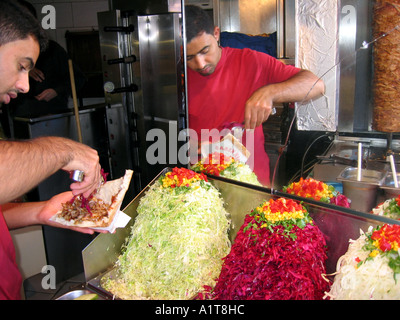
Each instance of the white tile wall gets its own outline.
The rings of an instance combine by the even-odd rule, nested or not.
[[[65,32],[70,31],[97,30],[98,27],[97,22],[97,12],[105,11],[109,10],[109,0],[31,0],[27,0],[35,6],[39,19],[42,19],[47,13],[42,14],[42,8],[46,5],[50,5],[54,6],[56,13],[56,30],[48,29],[47,31],[50,38],[56,41],[66,49]]]

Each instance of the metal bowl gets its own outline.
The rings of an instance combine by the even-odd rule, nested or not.
[[[373,170],[362,169],[361,180],[357,179],[358,168],[352,167],[346,167],[337,178],[337,180],[342,182],[344,195],[352,201],[350,205],[353,210],[369,213],[376,205],[378,187],[382,185],[386,173],[384,172]]]
[[[379,171],[375,170],[362,169],[361,173],[361,179],[359,182],[357,179],[358,168],[354,167],[346,167],[339,175],[337,178],[338,181],[353,182],[362,184],[366,184],[379,186],[382,185],[384,179],[386,174],[386,172]]]

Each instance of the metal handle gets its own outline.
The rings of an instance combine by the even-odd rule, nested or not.
[[[79,170],[75,170],[70,173],[70,178],[74,181],[78,182],[82,182],[84,178],[84,172]]]
[[[138,86],[136,84],[132,84],[126,87],[116,88],[112,91],[108,93],[114,94],[119,93],[131,92],[135,92],[138,91]]]
[[[135,55],[132,55],[127,57],[114,59],[110,59],[106,62],[110,65],[114,64],[127,63],[133,63],[137,61],[137,60]]]
[[[135,29],[133,25],[130,25],[126,27],[124,26],[105,26],[104,29],[105,32],[121,32],[130,33],[134,31]]]

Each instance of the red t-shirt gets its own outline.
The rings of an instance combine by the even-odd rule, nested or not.
[[[197,132],[199,139],[201,138],[201,129],[220,129],[224,123],[244,121],[244,114],[245,104],[255,90],[263,86],[284,81],[298,73],[300,69],[287,65],[264,53],[248,49],[237,49],[226,47],[222,49],[221,58],[213,74],[205,77],[188,68],[188,93],[189,127]],[[248,163],[254,164],[254,171],[261,183],[268,186],[270,182],[269,173],[269,159],[264,146],[264,133],[261,125],[254,130],[254,149],[245,144],[247,139],[243,138],[242,143],[249,149],[251,156]]]
[[[17,300],[21,299],[20,292],[22,282],[22,278],[15,260],[15,249],[13,244],[12,239],[0,208],[0,300]]]

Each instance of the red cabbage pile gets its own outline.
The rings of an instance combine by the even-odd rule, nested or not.
[[[240,229],[232,246],[230,254],[224,258],[224,263],[216,285],[214,289],[207,298],[226,300],[318,300],[323,298],[324,292],[329,290],[330,285],[322,276],[325,272],[326,250],[326,243],[322,233],[309,217],[305,225],[293,224],[288,231],[287,224],[276,224],[268,227],[264,227],[266,222],[255,219],[254,215],[250,214],[245,217],[244,223]]]

